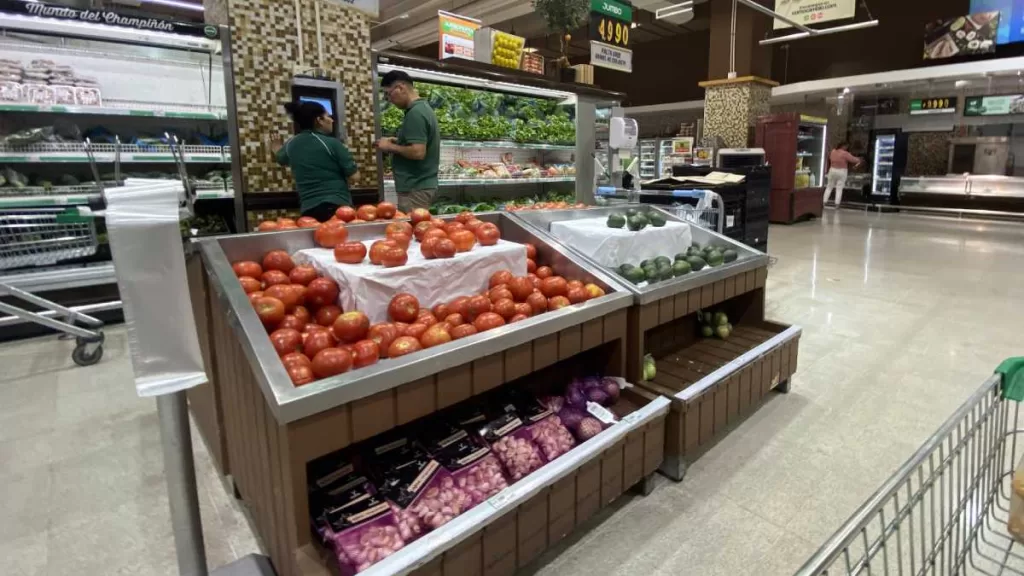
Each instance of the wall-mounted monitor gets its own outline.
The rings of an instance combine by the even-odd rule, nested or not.
[[[346,133],[344,125],[345,120],[344,97],[344,88],[340,82],[324,79],[301,76],[294,76],[292,80],[291,92],[293,101],[304,102],[315,102],[321,104],[334,119],[334,136],[344,141]]]
[[[997,11],[1001,13],[997,32],[996,43],[1000,45],[1016,42],[1024,41],[1024,0],[970,0],[970,14],[992,11]]]

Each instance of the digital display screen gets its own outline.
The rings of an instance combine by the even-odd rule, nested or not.
[[[971,14],[993,11],[1001,12],[996,41],[999,45],[1024,41],[1024,0],[971,0],[970,7]]]
[[[300,96],[299,99],[300,102],[313,102],[321,104],[325,109],[328,114],[332,116],[334,115],[333,102],[331,99],[325,98],[306,96]]]

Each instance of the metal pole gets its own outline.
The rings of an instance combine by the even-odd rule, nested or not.
[[[180,576],[208,576],[200,512],[185,391],[156,397],[161,433],[161,439],[167,484],[170,510]]]
[[[746,6],[773,18],[780,20],[800,30],[809,34],[815,34],[817,31],[808,27],[759,4],[752,0],[740,0],[738,1]]]
[[[728,78],[733,79],[737,77],[735,57],[736,47],[736,38],[737,16],[738,4],[737,0],[732,0],[731,26],[730,31],[730,54]]]
[[[812,34],[804,32],[762,40],[758,43],[761,45],[767,45],[804,39],[810,37],[851,31],[873,27],[879,25],[879,20],[870,20],[872,21],[861,22],[852,24],[817,30]]]

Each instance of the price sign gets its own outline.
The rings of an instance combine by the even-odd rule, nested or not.
[[[618,47],[625,48],[629,46],[632,17],[632,7],[613,0],[591,0],[590,40]]]
[[[957,106],[957,97],[937,97],[939,98],[916,99],[911,101],[910,106],[910,114],[914,115],[923,114],[955,113]]]

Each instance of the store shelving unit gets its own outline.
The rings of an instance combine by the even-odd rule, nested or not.
[[[178,25],[179,33],[152,32],[138,29],[0,12],[0,60],[4,60],[5,78],[0,104],[0,210],[18,212],[41,208],[86,206],[100,201],[104,189],[124,185],[132,178],[186,180],[191,188],[197,222],[216,223],[216,227],[202,232],[227,232],[235,229],[231,145],[234,139],[226,95],[233,79],[222,63],[231,53],[226,28]],[[99,246],[94,255],[43,270],[31,267],[4,271],[4,282],[40,293],[61,293],[56,300],[71,299],[85,310],[117,311],[119,301],[102,220],[96,221]],[[76,86],[96,93],[69,91],[44,86]],[[188,228],[195,231],[202,227],[194,222]]]
[[[827,138],[827,119],[792,113],[784,113],[759,117],[756,129],[756,146],[765,149],[767,160],[773,166],[771,188],[770,221],[780,223],[791,223],[810,216],[820,217],[823,208],[821,199],[824,186]]]
[[[640,173],[641,179],[645,180],[657,178],[659,173],[658,167],[659,163],[659,154],[658,141],[654,139],[648,139],[639,141],[640,155]]]

